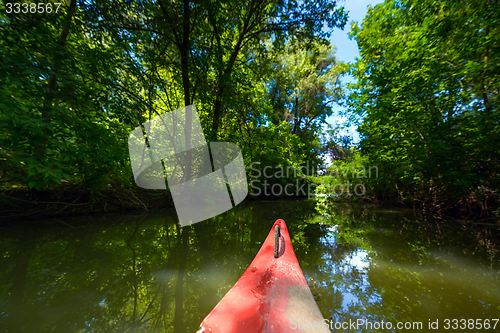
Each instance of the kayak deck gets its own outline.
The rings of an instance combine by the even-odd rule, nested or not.
[[[325,326],[323,318],[310,290],[297,260],[285,222],[280,219],[274,223],[272,228],[256,256],[242,276],[200,324],[199,333],[237,333],[294,332],[330,332]],[[279,243],[277,254],[275,256],[275,243]],[[275,235],[275,226],[279,226],[279,234]]]

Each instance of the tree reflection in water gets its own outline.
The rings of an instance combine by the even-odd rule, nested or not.
[[[294,201],[247,202],[217,217],[180,229],[174,210],[167,210],[142,214],[119,214],[27,222],[3,227],[0,237],[0,330],[11,332],[195,332],[201,321],[242,274],[257,252],[275,220],[282,217],[287,222],[298,259],[324,316],[336,322],[361,319],[376,321],[423,321],[448,318],[488,319],[500,314],[500,297],[497,258],[492,258],[496,246],[485,229],[469,232],[461,226],[414,216],[410,212],[381,210],[332,204],[314,200]]]

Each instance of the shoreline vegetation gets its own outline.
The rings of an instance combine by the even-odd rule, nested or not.
[[[42,220],[47,218],[104,213],[134,211],[152,211],[165,208],[173,208],[174,204],[169,190],[146,190],[134,185],[130,186],[109,186],[93,193],[80,184],[70,184],[64,182],[60,185],[41,190],[22,188],[13,188],[0,191],[0,213],[3,222],[8,223],[23,220]],[[310,192],[293,190],[290,196],[286,191],[280,195],[275,195],[274,186],[284,187],[274,179],[265,190],[261,187],[258,193],[251,188],[246,200],[298,200],[315,198],[321,200],[327,205],[338,204],[372,205],[381,208],[398,208],[409,209],[440,218],[451,219],[471,225],[484,225],[500,227],[500,219],[498,210],[494,211],[496,201],[484,202],[471,200],[468,206],[464,206],[462,202],[445,203],[423,202],[418,200],[386,198],[367,195],[359,195],[353,190],[355,185],[362,184],[366,191],[366,183],[360,183],[359,173],[353,172],[335,172],[335,168],[341,171],[342,166],[335,166],[330,169],[332,173],[321,176],[305,176],[299,180],[301,185],[313,188]],[[344,192],[340,195],[335,191],[340,188]],[[345,169],[355,170],[356,166],[350,166]],[[328,189],[334,189],[332,194]],[[250,178],[250,182],[256,179]],[[489,205],[490,209],[484,209]]]
[[[397,205],[436,215],[500,225],[500,5],[499,1],[389,0],[369,9],[362,22],[352,22],[349,35],[357,42],[360,56],[355,63],[340,62],[330,36],[334,30],[347,28],[348,16],[340,2],[262,1],[238,2],[231,0],[170,2],[166,7],[162,1],[120,2],[101,0],[89,2],[70,0],[60,6],[57,14],[15,13],[0,3],[0,212],[2,220],[135,209],[154,209],[174,204],[168,191],[143,190],[134,185],[127,144],[130,132],[157,116],[194,104],[207,142],[230,142],[240,146],[252,195],[255,199],[324,196],[329,201],[369,202],[380,205]],[[344,129],[356,125],[361,140],[355,144]],[[333,115],[344,116],[344,124],[328,124]],[[355,83],[344,86],[340,78],[352,74]],[[189,166],[183,179],[191,179]],[[345,111],[337,112],[337,106],[346,106]]]
[[[159,209],[173,206],[172,198],[168,191],[136,189],[114,188],[108,188],[94,194],[80,186],[65,185],[61,187],[39,190],[11,189],[0,193],[0,213],[3,222],[10,222],[22,220],[39,220],[48,218],[89,214]]]

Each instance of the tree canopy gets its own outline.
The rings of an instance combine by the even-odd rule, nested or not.
[[[350,96],[350,112],[360,120],[359,130],[362,137],[360,147],[371,163],[383,171],[383,176],[371,181],[371,188],[380,197],[395,197],[444,210],[459,206],[470,212],[475,209],[486,211],[498,202],[499,173],[500,114],[498,110],[500,79],[499,45],[500,9],[497,1],[467,1],[455,2],[430,0],[420,1],[393,1],[389,0],[370,9],[361,24],[354,24],[351,32],[358,44],[361,56],[352,71],[358,80]]]
[[[72,0],[61,5],[57,13],[18,12],[6,10],[5,4],[0,5],[0,87],[0,126],[3,134],[0,140],[1,176],[4,188],[19,186],[35,189],[45,189],[65,181],[83,183],[88,189],[97,190],[111,182],[130,183],[132,176],[128,158],[127,137],[131,130],[155,116],[191,104],[196,105],[208,141],[226,140],[239,144],[247,161],[258,159],[261,151],[278,151],[267,163],[298,165],[317,155],[318,130],[330,111],[330,105],[339,93],[334,83],[328,81],[340,75],[340,65],[335,60],[333,48],[327,40],[332,28],[344,28],[348,15],[333,1],[302,2],[294,0],[237,2],[226,0],[201,2],[195,1],[82,1]],[[278,89],[294,89],[294,96],[301,101],[290,110],[297,116],[292,127],[273,106],[272,82],[284,85]],[[287,73],[292,77],[279,81],[281,66],[287,66]],[[297,57],[297,66],[290,67],[282,61]],[[304,53],[308,58],[303,63],[298,60]]]

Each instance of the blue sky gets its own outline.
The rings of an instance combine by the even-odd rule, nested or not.
[[[367,9],[370,4],[373,7],[378,4],[384,2],[381,0],[346,0],[338,2],[338,6],[343,6],[349,14],[348,22],[344,30],[337,29],[332,32],[331,39],[332,44],[337,47],[337,51],[336,55],[339,60],[346,62],[353,63],[356,57],[359,57],[359,54],[356,41],[349,39],[348,34],[351,26],[351,22],[355,21],[361,23],[363,18],[367,12]],[[335,112],[333,116],[327,118],[327,122],[333,124],[345,124],[347,118],[339,116],[338,113],[345,109],[341,107],[334,107]],[[350,133],[354,138],[355,143],[359,140],[355,126],[342,131],[342,134]],[[342,79],[342,83],[346,84],[353,81],[353,77],[347,76]]]

